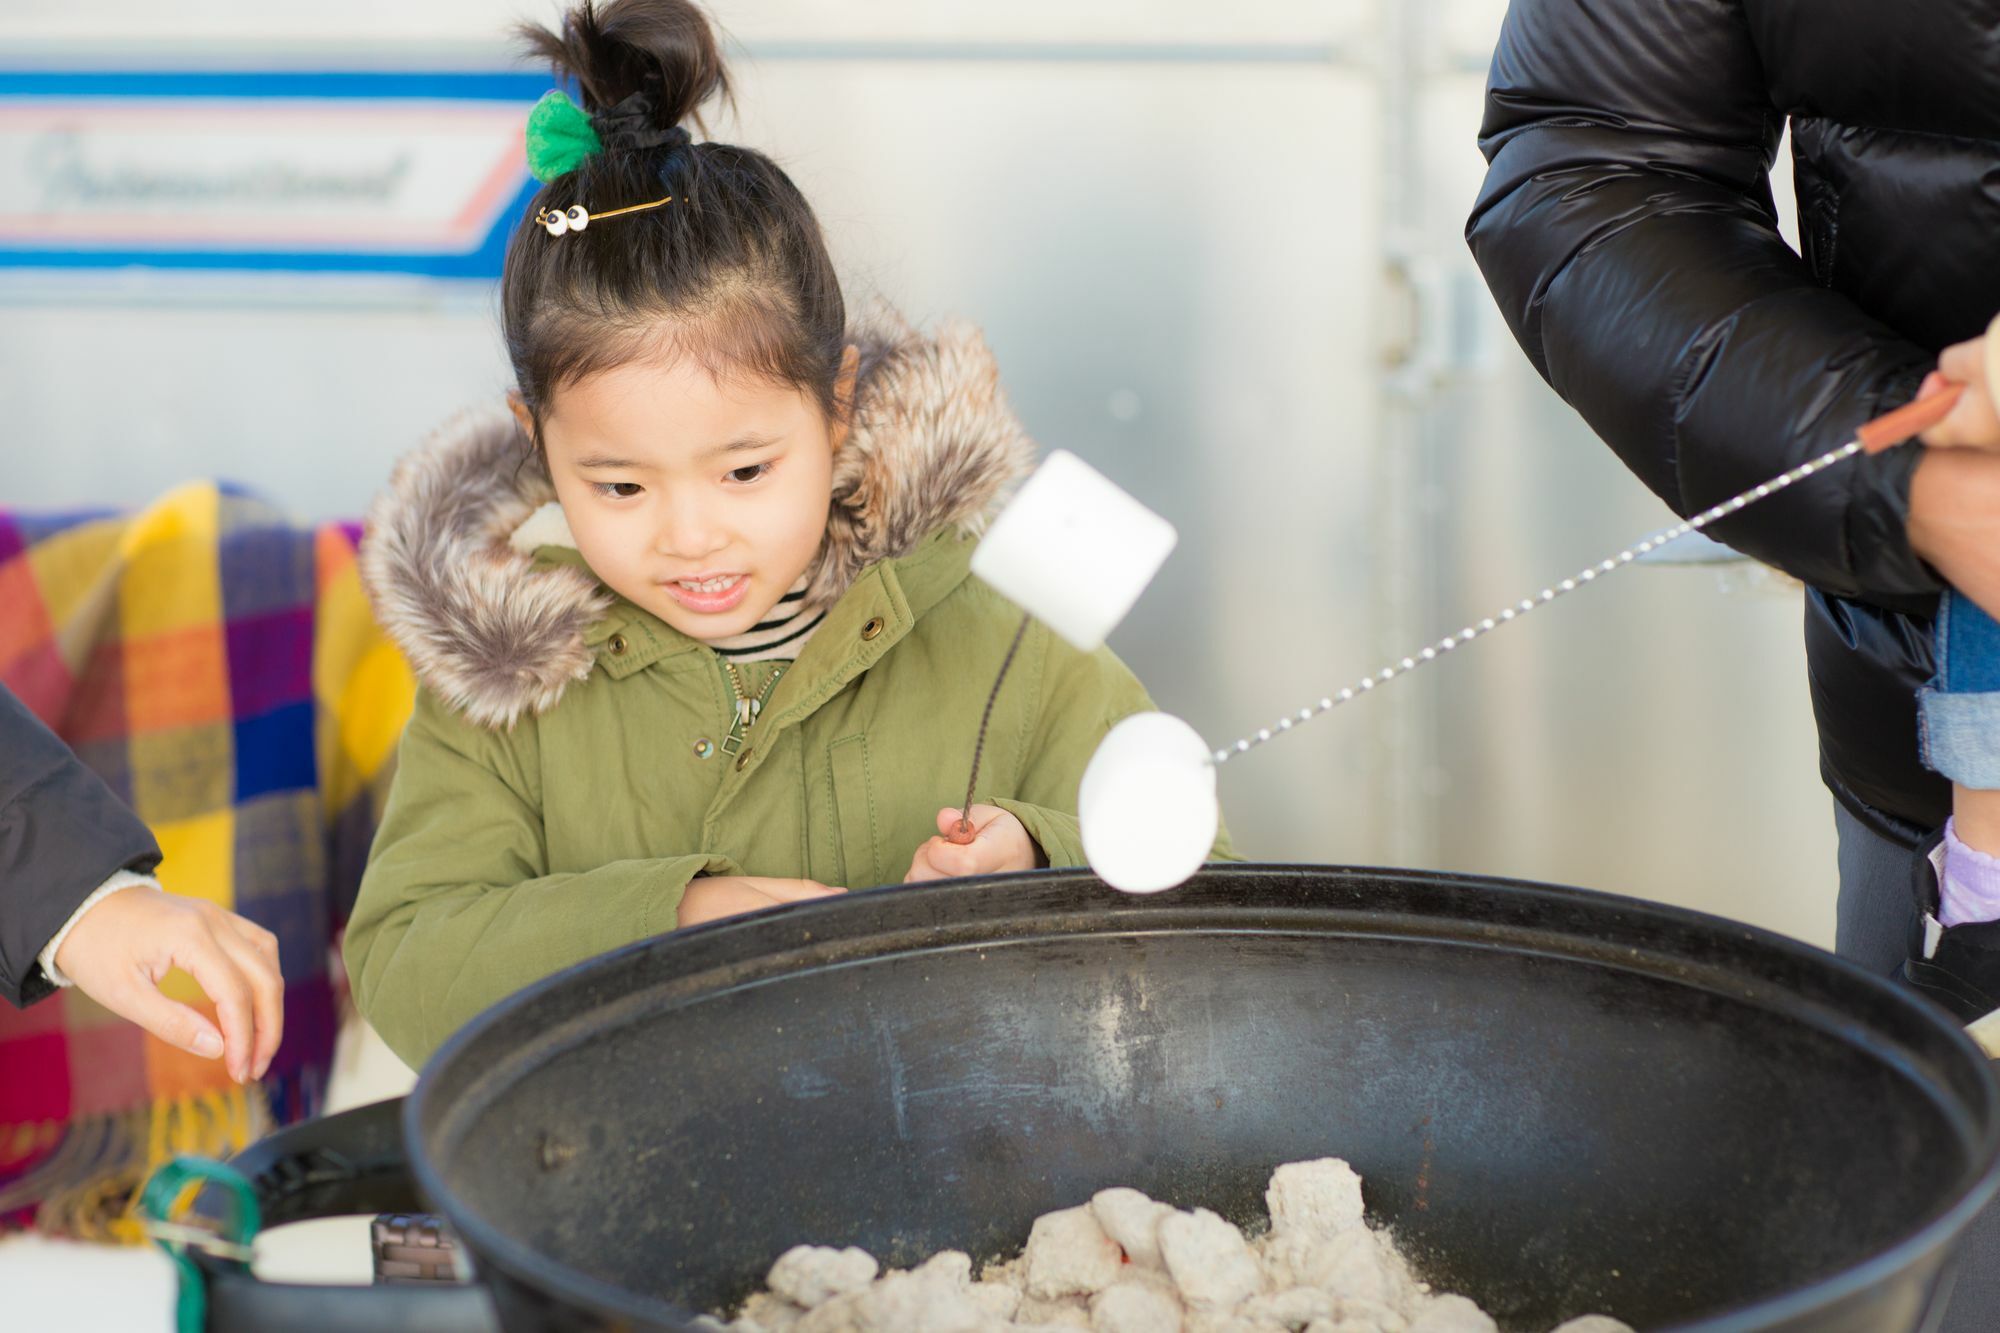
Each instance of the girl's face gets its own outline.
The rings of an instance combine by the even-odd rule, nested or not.
[[[759,623],[806,571],[819,550],[828,521],[833,457],[846,438],[846,421],[828,421],[812,396],[759,378],[719,382],[696,364],[632,362],[561,388],[543,417],[542,440],[559,501],[582,555],[605,586],[687,635],[706,642],[742,633]],[[850,347],[840,376],[839,401],[849,401],[858,353]]]

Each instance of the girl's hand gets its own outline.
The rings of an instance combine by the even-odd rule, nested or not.
[[[785,903],[844,893],[844,888],[830,887],[812,880],[737,876],[697,877],[686,888],[678,908],[677,925],[683,928],[735,915],[767,909]]]
[[[2000,390],[1989,373],[1989,344],[1997,335],[1992,334],[1947,348],[1941,356],[1938,370],[1926,379],[1917,396],[1922,399],[1949,383],[1965,384],[1966,392],[1948,417],[1918,438],[1928,446],[2000,449],[2000,413],[1996,413],[1995,396]]]
[[[964,845],[953,844],[947,836],[960,822],[963,812],[955,807],[942,810],[938,816],[939,835],[917,848],[905,883],[1033,869],[1046,863],[1042,851],[1017,818],[999,807],[974,804],[969,812],[975,832],[973,841]]]
[[[212,903],[143,885],[116,890],[79,918],[55,956],[56,967],[99,1004],[172,1045],[206,1058],[223,1057],[229,1076],[240,1084],[263,1076],[280,1043],[283,1026],[283,988],[276,937],[266,929]],[[214,1004],[220,1029],[197,1009],[161,994],[158,984],[176,966],[193,978]]]

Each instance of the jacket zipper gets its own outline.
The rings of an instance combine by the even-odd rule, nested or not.
[[[725,660],[721,664],[735,701],[735,705],[729,732],[721,747],[724,754],[733,756],[741,751],[749,733],[786,669],[783,663],[777,667],[761,693],[753,698],[748,692],[736,664]]]

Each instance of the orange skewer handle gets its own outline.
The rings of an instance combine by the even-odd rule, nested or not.
[[[1900,444],[1939,423],[1952,411],[1965,391],[1965,384],[1954,384],[1933,394],[1919,399],[1863,425],[1855,434],[1866,453],[1876,454]]]

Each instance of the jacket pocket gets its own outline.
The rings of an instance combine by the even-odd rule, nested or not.
[[[866,736],[858,735],[836,741],[829,750],[830,814],[840,850],[844,878],[841,887],[863,890],[884,883],[877,839]]]

